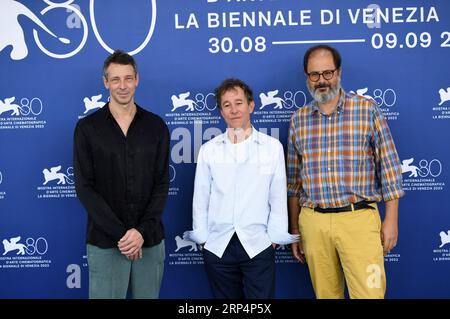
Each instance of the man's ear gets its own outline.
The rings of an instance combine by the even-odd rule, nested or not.
[[[249,105],[249,113],[252,113],[254,109],[255,105],[254,100],[250,102]]]

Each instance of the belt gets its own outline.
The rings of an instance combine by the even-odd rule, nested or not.
[[[314,211],[322,213],[333,213],[346,212],[355,210],[366,209],[376,209],[368,204],[375,203],[374,201],[365,201],[365,200],[356,203],[341,207],[327,208],[321,208],[317,206],[317,207],[313,208]]]

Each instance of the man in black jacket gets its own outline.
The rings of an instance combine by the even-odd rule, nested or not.
[[[125,298],[130,284],[133,298],[158,298],[164,266],[164,231],[161,217],[167,197],[169,184],[168,173],[169,144],[170,140],[167,126],[160,117],[143,109],[134,102],[134,94],[139,81],[139,77],[136,64],[132,56],[118,49],[105,60],[103,71],[104,86],[110,91],[110,100],[104,107],[79,121],[76,126],[74,136],[74,166],[77,195],[88,213],[87,232],[87,251],[89,270],[89,298]]]

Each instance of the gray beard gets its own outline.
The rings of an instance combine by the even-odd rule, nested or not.
[[[308,89],[310,93],[316,102],[322,104],[327,103],[334,99],[339,93],[341,88],[340,81],[338,81],[335,88],[331,87],[329,88],[329,92],[327,93],[320,93],[313,88],[308,87]]]

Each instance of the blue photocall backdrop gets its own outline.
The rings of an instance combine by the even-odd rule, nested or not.
[[[196,244],[181,240],[182,233],[191,228],[193,183],[196,156],[200,145],[223,131],[224,127],[214,99],[214,88],[224,79],[231,76],[243,79],[254,89],[256,107],[252,116],[253,126],[278,138],[285,146],[290,115],[311,99],[305,84],[302,61],[305,50],[316,43],[330,43],[341,52],[343,59],[342,85],[347,90],[371,97],[378,103],[389,123],[402,164],[405,197],[400,200],[398,245],[385,258],[388,283],[387,298],[450,298],[450,219],[446,201],[449,197],[450,152],[444,137],[449,136],[450,110],[450,1],[396,1],[230,0],[95,0],[60,1],[0,0],[0,241],[0,298],[87,298],[88,274],[85,243],[86,213],[75,195],[72,160],[73,132],[77,120],[92,113],[108,100],[108,92],[102,84],[102,63],[113,49],[120,48],[133,54],[139,66],[140,82],[136,95],[137,103],[162,117],[167,123],[171,132],[170,191],[164,217],[166,233],[166,261],[161,293],[162,298],[211,298],[200,249]],[[279,246],[276,252],[276,298],[314,298],[307,268],[293,261],[289,247]]]

